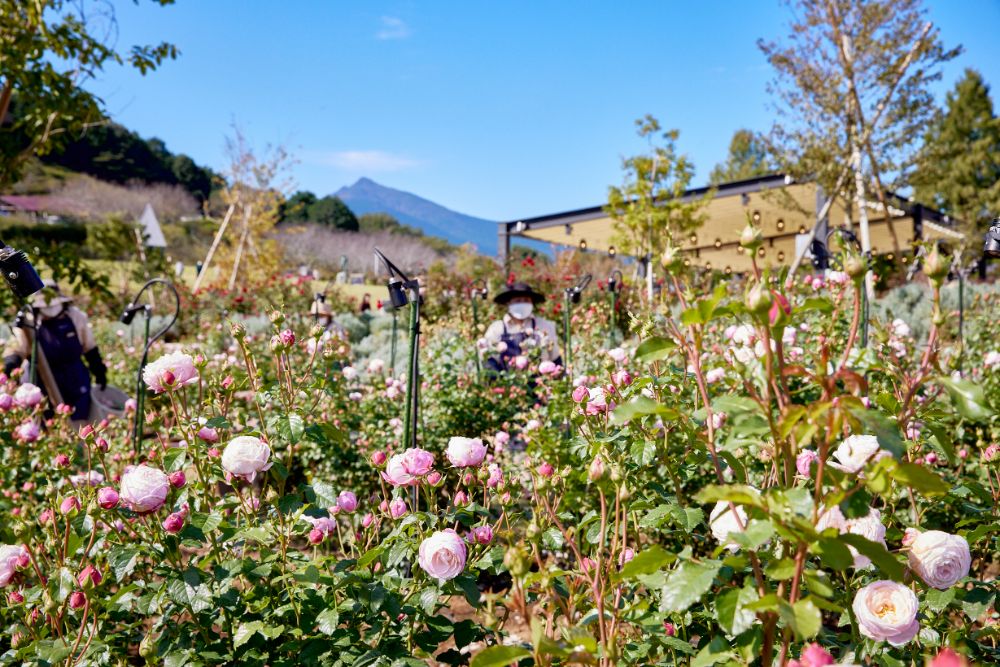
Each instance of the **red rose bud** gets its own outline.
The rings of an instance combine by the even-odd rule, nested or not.
[[[64,515],[75,514],[80,508],[80,502],[74,495],[64,498],[60,505],[60,512]]]
[[[785,318],[791,313],[791,306],[785,296],[775,291],[772,291],[773,302],[769,312],[769,321],[771,326],[784,322]]]
[[[184,515],[178,511],[169,515],[162,523],[163,529],[170,534],[176,534],[183,528],[184,522]]]
[[[168,370],[163,372],[162,379],[162,384],[167,386],[171,386],[175,383],[176,377],[171,371]]]
[[[185,485],[186,481],[186,477],[184,471],[175,471],[168,476],[169,484],[174,488],[181,488]]]
[[[69,597],[69,604],[72,609],[76,610],[80,609],[84,607],[86,603],[86,597],[83,592],[77,591],[71,593]]]

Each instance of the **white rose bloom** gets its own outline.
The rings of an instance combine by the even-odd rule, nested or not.
[[[846,532],[859,535],[873,542],[886,546],[885,537],[886,529],[881,520],[880,510],[872,508],[866,517],[846,520]],[[854,547],[849,545],[849,549],[854,557],[854,568],[867,568],[871,563],[869,558],[860,554]]]
[[[892,333],[898,337],[909,337],[911,334],[911,330],[908,324],[904,321],[898,318],[893,320],[891,327],[892,327]]]
[[[835,528],[841,533],[846,531],[847,525],[847,521],[837,505],[823,511],[820,515],[816,525],[817,531],[821,532],[831,527]]]
[[[894,646],[901,646],[909,642],[918,634],[920,627],[916,618],[919,602],[914,592],[904,585],[889,580],[880,580],[872,583],[859,590],[855,596],[852,606],[861,634],[876,641],[887,641]]]
[[[734,552],[740,550],[740,545],[734,541],[729,539],[730,534],[743,532],[748,522],[747,512],[739,505],[735,505],[735,513],[729,506],[729,501],[719,501],[713,509],[710,515],[710,526],[714,537],[730,551]]]
[[[934,530],[921,533],[911,544],[908,556],[910,567],[927,585],[944,591],[953,586],[969,574],[971,562],[970,549],[966,538],[941,531]]]
[[[850,473],[856,473],[863,469],[866,463],[874,460],[880,448],[876,437],[869,435],[852,435],[845,439],[832,454],[836,461],[829,461],[830,465],[842,471]]]

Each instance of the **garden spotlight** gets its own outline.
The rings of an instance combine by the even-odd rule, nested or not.
[[[420,334],[419,323],[421,297],[419,291],[419,281],[408,277],[385,256],[379,249],[375,248],[374,253],[389,275],[387,286],[394,313],[398,309],[410,304],[410,355],[407,376],[406,413],[405,411],[403,445],[409,447],[416,447],[417,443],[416,435],[419,409],[419,398],[418,394],[419,382],[419,338]]]
[[[0,240],[0,269],[3,273],[4,278],[12,292],[20,299],[26,299],[43,288],[43,283],[30,261],[25,253],[7,245]]]
[[[572,305],[580,303],[583,290],[588,286],[592,279],[592,274],[586,274],[574,286],[566,288],[564,292],[565,305],[564,312],[564,343],[567,361],[566,365],[568,369],[572,362],[570,323]]]
[[[180,296],[173,284],[165,279],[155,278],[146,282],[140,289],[124,310],[120,320],[123,324],[130,325],[137,313],[141,312],[145,314],[144,343],[143,352],[137,373],[136,382],[136,409],[133,433],[133,450],[137,458],[141,452],[142,431],[145,422],[144,417],[144,394],[143,371],[147,362],[150,347],[170,329],[179,317],[180,305]],[[152,312],[152,306],[148,304],[139,304],[138,302],[143,293],[154,284],[162,284],[173,293],[175,304],[174,312],[171,320],[160,330],[154,335],[150,337],[150,327]]]

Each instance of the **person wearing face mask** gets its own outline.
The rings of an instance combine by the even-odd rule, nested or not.
[[[4,369],[7,374],[31,359],[34,335],[38,336],[37,347],[41,358],[37,375],[38,383],[53,404],[60,402],[73,407],[72,421],[89,421],[91,408],[91,374],[98,386],[105,390],[107,383],[107,372],[86,314],[72,304],[72,299],[62,294],[57,284],[47,280],[42,290],[34,296],[30,308],[20,314],[14,332],[4,352]]]
[[[486,366],[493,371],[502,372],[510,368],[515,358],[522,355],[532,357],[535,362],[550,361],[560,365],[562,361],[558,346],[558,340],[555,323],[534,313],[534,307],[545,301],[545,296],[523,282],[514,282],[494,298],[494,302],[507,308],[507,313],[499,320],[493,322],[486,330],[483,342],[488,356]],[[536,349],[539,357],[533,357]]]

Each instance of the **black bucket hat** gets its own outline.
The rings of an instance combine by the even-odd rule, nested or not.
[[[496,295],[494,302],[501,305],[509,303],[513,298],[526,296],[531,298],[533,303],[537,305],[544,302],[546,298],[544,295],[536,291],[526,283],[522,282],[515,282],[507,285],[505,290]]]

